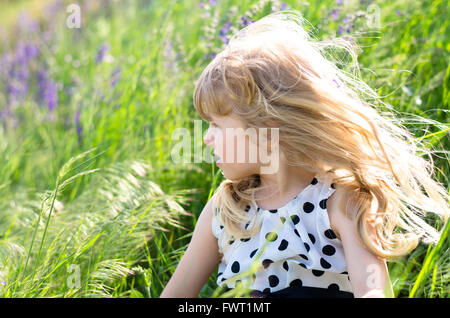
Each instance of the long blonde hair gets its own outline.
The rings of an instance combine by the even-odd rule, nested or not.
[[[342,200],[341,204],[351,202],[355,205],[355,215],[347,214],[347,207],[341,206],[341,211],[354,220],[360,239],[373,254],[383,258],[390,258],[407,254],[416,247],[420,239],[425,243],[434,243],[438,241],[441,233],[427,223],[425,218],[431,212],[447,222],[449,213],[448,194],[443,185],[433,179],[433,163],[430,150],[401,125],[401,119],[395,117],[393,106],[381,102],[385,107],[384,111],[369,100],[379,100],[378,94],[361,80],[357,60],[358,47],[354,42],[340,38],[319,41],[313,38],[303,27],[306,21],[295,11],[284,11],[271,14],[246,27],[233,36],[229,43],[204,70],[195,85],[194,104],[197,111],[204,120],[211,120],[209,114],[238,116],[250,127],[266,127],[269,122],[279,128],[279,146],[289,164],[299,166],[319,174],[331,174],[333,183],[338,187],[346,188],[349,200]],[[249,238],[260,228],[256,223],[252,228],[243,228],[241,223],[250,221],[245,209],[252,204],[252,194],[260,188],[261,183],[258,174],[239,180],[224,180],[216,191],[215,216],[224,227],[223,243],[235,238]],[[340,69],[336,60],[326,58],[331,49],[342,49],[353,58],[351,72]],[[417,152],[427,155],[430,160],[423,159]],[[376,236],[370,235],[375,228]],[[224,243],[223,252],[228,245]]]

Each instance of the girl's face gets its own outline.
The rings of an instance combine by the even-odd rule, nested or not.
[[[229,115],[225,116],[219,116],[211,115],[212,120],[209,128],[204,138],[205,145],[213,147],[215,155],[220,158],[217,162],[218,167],[221,168],[225,177],[230,180],[243,178],[251,175],[260,173],[261,164],[261,155],[263,160],[267,165],[267,159],[263,155],[269,153],[266,144],[258,146],[257,142],[259,133],[257,129],[248,130],[242,121],[235,117]]]

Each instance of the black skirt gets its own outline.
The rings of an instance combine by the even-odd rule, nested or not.
[[[305,286],[292,286],[274,292],[270,292],[255,290],[250,290],[250,294],[249,294],[251,298],[354,298],[354,294],[350,292],[343,291],[324,288],[313,287]],[[225,292],[232,290],[232,288],[225,288]]]

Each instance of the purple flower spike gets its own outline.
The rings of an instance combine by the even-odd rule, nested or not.
[[[285,3],[284,1],[281,5],[281,10],[285,10],[287,5],[286,1]]]
[[[27,44],[24,49],[27,59],[31,59],[36,57],[39,53],[38,47],[36,45],[32,44]]]
[[[97,63],[101,63],[103,61],[106,54],[109,50],[110,48],[108,44],[102,44],[98,49],[97,56],[96,54],[95,60]]]
[[[38,85],[40,89],[41,97],[41,102],[47,105],[49,111],[53,111],[57,106],[58,102],[58,98],[56,86],[54,82],[49,78],[47,72],[44,70],[40,70],[37,75],[38,79]]]
[[[248,25],[248,21],[243,15],[241,18],[242,24],[241,22],[242,26],[244,26]]]
[[[224,44],[228,44],[229,41],[226,36],[221,36],[221,38]]]
[[[344,29],[342,25],[339,25],[339,29],[338,32],[341,36],[342,34]]]
[[[82,141],[82,127],[80,123],[80,111],[77,111],[75,117],[76,130],[78,138],[78,141],[80,145]]]
[[[340,10],[335,9],[333,10],[332,10],[330,14],[335,21],[338,17],[339,11]]]
[[[227,22],[227,24],[223,27],[219,33],[220,36],[226,35],[229,31],[231,27],[231,22]]]
[[[56,108],[58,100],[56,88],[55,84],[53,81],[49,81],[47,85],[47,88],[45,92],[44,97],[47,103],[47,108],[48,106],[49,111],[53,111]]]
[[[115,69],[114,69],[111,76],[111,86],[113,86],[114,87],[120,79],[121,77],[121,68],[119,67]]]

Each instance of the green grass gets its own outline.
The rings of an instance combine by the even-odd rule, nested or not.
[[[42,13],[41,31],[14,33],[10,22],[6,24],[12,37],[0,45],[0,56],[13,51],[16,39],[36,43],[40,54],[29,63],[29,92],[13,110],[13,115],[2,119],[0,133],[0,297],[158,297],[169,280],[186,248],[200,212],[223,177],[214,165],[205,163],[175,164],[171,158],[171,149],[178,142],[170,138],[175,128],[186,127],[193,134],[194,120],[200,120],[193,106],[192,96],[195,81],[210,59],[206,55],[218,52],[223,45],[218,32],[230,20],[233,24],[232,30],[240,29],[240,17],[247,13],[255,20],[271,12],[270,5],[279,6],[281,2],[236,1],[217,1],[217,6],[199,9],[197,1],[127,1],[107,2],[102,8],[82,9],[82,29],[70,29],[65,26],[67,14],[64,6],[49,19]],[[450,170],[447,152],[449,148],[448,120],[450,76],[449,11],[446,1],[375,1],[380,9],[380,30],[365,29],[363,20],[356,21],[351,34],[363,48],[359,56],[361,75],[383,98],[384,102],[392,104],[399,113],[424,116],[430,124],[426,125],[412,119],[403,125],[436,149],[433,159],[436,167],[436,179],[448,187]],[[449,249],[447,224],[441,240],[436,246],[419,245],[411,254],[388,264],[396,297],[449,297]],[[342,7],[331,1],[287,1],[287,8],[301,11],[312,24],[318,27],[317,36],[322,39],[334,37],[345,14],[365,10],[371,1],[355,2],[357,7]],[[58,105],[52,113],[36,97],[40,88],[36,73],[47,68],[50,77],[59,85]],[[110,44],[111,62],[95,63],[95,57],[102,43]],[[200,293],[200,297],[218,296],[215,272]],[[0,76],[0,111],[8,104],[6,92],[8,81]],[[15,21],[17,5],[10,6],[5,21]],[[342,9],[338,20],[332,20],[328,13],[334,6]],[[121,67],[120,79],[115,86],[111,86],[112,72]],[[76,114],[80,110],[81,137],[77,135]],[[49,40],[44,40],[43,31],[50,30]],[[203,147],[201,137],[192,146]]]

